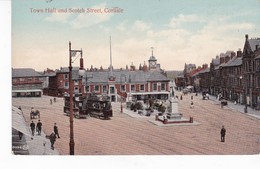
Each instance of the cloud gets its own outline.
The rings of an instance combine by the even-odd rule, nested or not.
[[[52,13],[52,14],[44,19],[45,21],[54,22],[63,23],[67,23],[69,18],[70,18],[72,14],[70,13]]]
[[[205,21],[200,17],[194,14],[185,15],[183,14],[179,14],[178,16],[171,19],[169,25],[169,26],[174,28],[179,26],[183,23],[201,22]]]
[[[179,70],[183,69],[184,63],[193,63],[199,66],[205,63],[209,64],[212,59],[218,54],[222,52],[226,52],[228,50],[233,50],[235,51],[243,47],[244,39],[244,34],[252,31],[256,27],[254,23],[246,22],[240,22],[229,17],[222,16],[220,17],[212,18],[201,17],[197,15],[185,15],[181,14],[176,17],[169,20],[168,24],[169,26],[159,30],[152,29],[151,25],[145,26],[147,24],[142,21],[135,22],[128,26],[135,28],[139,26],[141,27],[137,30],[144,31],[141,36],[136,36],[140,34],[136,29],[128,30],[129,36],[126,37],[116,45],[116,50],[114,53],[119,56],[124,57],[124,59],[119,59],[114,63],[120,65],[119,61],[125,64],[130,63],[133,61],[136,66],[141,62],[148,60],[150,55],[150,46],[154,47],[154,53],[158,61],[163,69],[168,69]],[[198,22],[203,23],[198,30],[191,29],[182,25],[184,23],[190,23],[196,25]],[[123,26],[127,27],[127,25]],[[142,30],[142,26],[144,25]]]
[[[70,23],[72,26],[72,27],[77,29],[84,28],[84,27],[87,28],[91,26],[96,25],[103,22],[107,21],[114,15],[111,13],[81,13]],[[93,9],[100,9],[102,10],[106,8],[106,3],[103,3],[96,6],[90,7]]]
[[[150,24],[146,23],[145,22],[140,20],[136,20],[133,27],[134,27],[135,31],[136,30],[144,31],[150,29],[151,25],[150,27]]]
[[[127,22],[126,20],[122,22],[116,26],[116,29],[120,31],[126,31],[127,29],[128,20]]]

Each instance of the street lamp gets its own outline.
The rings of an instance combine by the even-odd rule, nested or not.
[[[124,74],[121,74],[120,79],[120,85],[121,99],[121,113],[123,113],[123,109],[122,100],[123,99],[122,94],[122,77],[124,77],[125,79],[124,84],[126,80],[126,77]]]
[[[241,80],[242,85],[241,83],[242,88],[243,92],[242,98],[243,96],[243,102],[245,102],[244,114],[245,113],[247,113],[247,103],[246,94],[246,90],[244,86],[242,82],[243,76],[242,75],[239,77]],[[244,84],[246,85],[245,82]]]
[[[73,112],[73,90],[72,85],[73,87],[72,74],[72,57],[77,55],[75,54],[80,51],[82,57],[82,51],[83,50],[71,50],[71,42],[69,42],[69,87],[70,103],[70,140],[69,144],[70,150],[70,155],[74,155],[74,148],[75,144],[74,139],[73,122],[74,113]]]

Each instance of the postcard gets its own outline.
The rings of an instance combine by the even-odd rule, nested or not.
[[[12,155],[68,156],[69,155],[103,157],[111,156],[148,158],[160,155],[160,159],[169,157],[173,159],[185,156],[192,157],[215,155],[220,157],[236,155],[259,156],[260,148],[259,128],[260,110],[260,73],[259,0],[239,1],[231,0],[227,1],[177,0],[152,0],[148,1],[128,0],[88,0],[11,0],[11,104],[12,108],[11,125],[12,146],[10,151]]]

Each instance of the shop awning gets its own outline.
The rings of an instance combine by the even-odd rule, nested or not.
[[[20,110],[16,107],[12,106],[12,128],[13,128],[21,132],[26,135],[31,136],[31,134],[26,124],[22,111]]]

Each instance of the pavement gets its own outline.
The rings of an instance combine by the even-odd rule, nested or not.
[[[29,153],[29,155],[59,155],[59,153],[55,148],[55,143],[54,146],[54,150],[51,149],[51,145],[50,140],[46,138],[46,135],[43,131],[40,136],[36,132],[35,135],[30,137],[31,136],[25,136],[25,138],[27,145]],[[57,139],[56,140],[57,142]]]
[[[57,155],[61,154],[55,149],[55,143],[54,146],[54,150],[51,149],[51,145],[50,140],[46,138],[46,134],[42,131],[40,136],[38,133],[35,133],[33,137],[32,133],[31,135],[27,135],[23,134],[21,139],[19,139],[17,131],[14,129],[13,128],[12,135],[12,145],[13,153],[17,155]],[[29,125],[27,124],[28,131],[32,132],[31,131]]]
[[[252,109],[252,108],[248,106],[247,109],[247,113],[244,112],[244,110],[245,106],[240,104],[235,104],[235,103],[231,101],[227,101],[228,103],[228,105],[224,107],[230,108],[232,110],[245,114],[249,116],[254,117],[258,119],[260,119],[260,111],[258,110]],[[215,101],[220,104],[220,102],[215,96],[209,95],[209,99]]]

